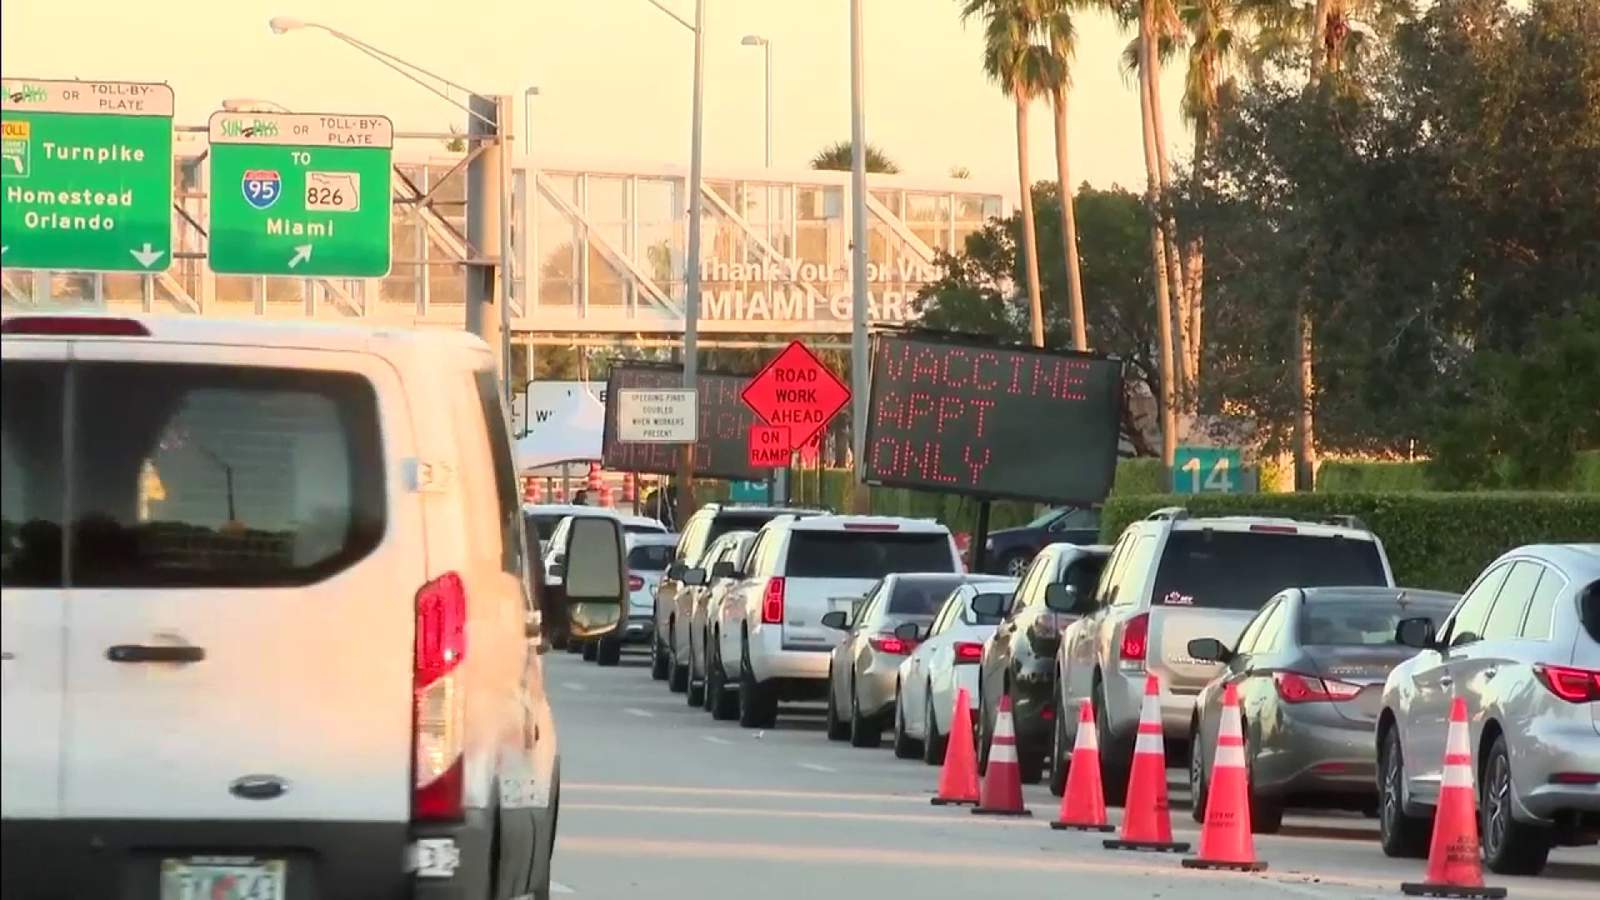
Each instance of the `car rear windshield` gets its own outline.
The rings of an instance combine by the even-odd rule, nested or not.
[[[641,524],[625,523],[624,528],[625,533],[632,534],[662,534],[666,533],[663,528],[659,527]]]
[[[746,511],[744,512],[722,512],[713,517],[704,545],[708,547],[716,538],[730,531],[757,531],[779,513],[777,511],[765,512]]]
[[[551,538],[555,529],[565,514],[534,514],[525,517],[526,523],[536,529],[540,540],[547,541]]]
[[[98,362],[73,364],[8,360],[3,369],[0,408],[0,484],[4,484],[0,568],[5,586],[160,587],[260,587],[310,584],[352,564],[376,547],[385,529],[384,465],[374,391],[362,376],[346,373],[225,366]]]
[[[1580,599],[1579,611],[1581,620],[1590,637],[1600,643],[1600,580],[1590,584],[1583,592]]]
[[[1410,601],[1403,604],[1394,599],[1335,597],[1309,602],[1302,611],[1299,628],[1298,640],[1301,645],[1336,646],[1378,646],[1395,644],[1395,631],[1402,619],[1426,617],[1432,620],[1436,632],[1453,607],[1453,603],[1437,601]]]
[[[956,571],[948,537],[943,533],[901,533],[806,531],[793,531],[788,554],[786,576],[802,577],[877,579],[892,573]]]
[[[947,578],[922,578],[897,580],[887,611],[892,614],[914,616],[934,616],[953,590],[962,582],[958,575]]]
[[[628,568],[637,571],[664,571],[671,562],[674,552],[674,547],[670,545],[646,545],[633,547],[628,556]]]
[[[1289,587],[1312,587],[1338,585],[1379,586],[1387,581],[1376,541],[1282,533],[1205,530],[1172,531],[1164,550],[1152,596],[1153,605],[1192,606],[1221,609],[1254,610],[1279,591]]]

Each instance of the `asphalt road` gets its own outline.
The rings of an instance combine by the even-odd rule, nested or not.
[[[919,762],[898,761],[889,749],[859,750],[825,740],[821,708],[783,715],[776,729],[753,733],[712,719],[651,679],[643,656],[625,656],[621,668],[603,669],[567,654],[550,653],[545,671],[562,741],[563,775],[554,893],[593,898],[669,898],[673,900],[857,898],[1090,897],[1147,898],[1398,898],[1401,880],[1421,880],[1422,862],[1387,859],[1376,844],[1376,822],[1354,815],[1288,815],[1281,835],[1256,837],[1256,849],[1270,869],[1254,875],[1183,870],[1177,858],[1103,850],[1100,836],[1048,830],[1060,803],[1042,785],[1024,789],[1032,820],[996,820],[929,806],[938,771]],[[1520,900],[1600,900],[1600,849],[1557,849],[1545,874],[1537,878],[1488,877]],[[1176,839],[1197,841],[1182,770],[1170,770]]]

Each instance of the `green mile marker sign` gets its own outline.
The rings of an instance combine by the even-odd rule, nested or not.
[[[368,115],[216,112],[209,120],[211,190],[208,258],[214,273],[271,276],[374,278],[386,276],[391,268],[391,165],[394,128],[387,117]]]
[[[173,90],[162,84],[0,78],[0,265],[18,268],[118,272],[160,272],[171,263],[173,169],[172,144]]]

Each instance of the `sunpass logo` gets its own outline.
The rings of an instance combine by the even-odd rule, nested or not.
[[[15,90],[7,96],[11,103],[34,103],[43,101],[48,97],[45,88],[27,84],[22,84],[19,89]]]
[[[254,119],[247,121],[236,119],[227,119],[222,122],[221,128],[222,134],[228,137],[274,137],[278,135],[279,129],[277,123]]]

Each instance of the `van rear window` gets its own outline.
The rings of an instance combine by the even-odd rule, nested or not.
[[[1386,578],[1376,541],[1293,534],[1202,530],[1172,531],[1164,548],[1152,596],[1153,606],[1190,606],[1220,609],[1257,610],[1278,591],[1291,587],[1352,586],[1385,586]]]
[[[1589,636],[1596,642],[1600,642],[1600,580],[1590,584],[1582,593],[1579,603],[1580,618]]]
[[[959,575],[948,578],[897,579],[894,592],[890,599],[888,611],[892,614],[933,617],[950,594],[964,580]]]
[[[792,577],[875,579],[894,573],[931,572],[956,572],[956,567],[948,537],[942,533],[909,533],[794,531],[791,536],[785,575]]]
[[[289,587],[318,581],[366,556],[380,541],[385,528],[385,468],[374,392],[365,378],[347,373],[223,366],[77,363],[68,376],[58,364],[54,378],[74,378],[73,408],[67,410],[69,490],[48,458],[51,429],[62,432],[63,401],[13,404],[35,372],[16,378],[8,361],[4,381],[6,584],[46,571],[51,557],[73,587]],[[49,515],[70,505],[66,542],[60,541],[61,515]],[[10,537],[14,518],[30,538],[14,546]],[[29,486],[15,497],[8,486],[20,482]]]

